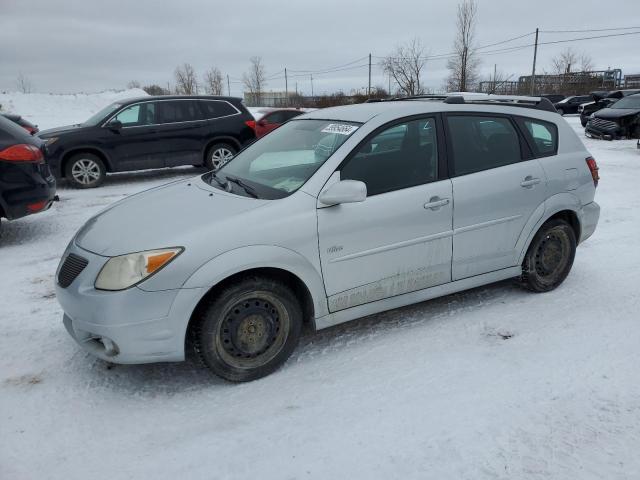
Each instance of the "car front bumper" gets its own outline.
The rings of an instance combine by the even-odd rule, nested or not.
[[[125,364],[182,361],[185,357],[185,335],[192,312],[204,292],[202,288],[165,290],[151,292],[135,287],[120,291],[101,291],[94,288],[95,278],[108,259],[85,250],[72,243],[62,257],[61,266],[69,254],[73,253],[87,260],[87,265],[66,289],[58,283],[59,266],[56,276],[56,295],[64,311],[63,322],[68,332],[83,349],[106,361]]]

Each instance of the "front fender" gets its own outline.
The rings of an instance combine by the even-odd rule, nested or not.
[[[538,207],[524,229],[516,247],[520,249],[520,254],[518,260],[518,265],[521,264],[533,238],[541,226],[551,217],[557,213],[564,210],[570,210],[577,214],[580,224],[582,223],[582,211],[580,199],[576,195],[567,192],[563,192],[550,197],[542,204]]]
[[[205,292],[225,279],[234,274],[257,268],[275,268],[284,270],[296,276],[305,284],[309,291],[313,301],[315,317],[317,318],[328,314],[327,300],[323,282],[320,273],[306,258],[294,251],[283,247],[270,245],[256,245],[238,248],[219,255],[205,263],[188,278],[182,288],[206,288]]]

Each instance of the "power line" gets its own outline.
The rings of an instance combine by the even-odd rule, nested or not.
[[[298,73],[303,73],[306,75],[314,73],[319,73],[325,71],[330,71],[336,69],[338,69],[349,66],[355,63],[359,62],[368,58],[369,57],[365,56],[344,64],[333,67],[329,67],[324,69],[310,70],[293,70],[291,69],[288,71]]]
[[[627,30],[631,30],[640,29],[640,26],[636,27],[616,27],[612,28],[594,29],[590,29],[568,30],[540,30],[541,33],[574,33],[589,32],[612,31]]]

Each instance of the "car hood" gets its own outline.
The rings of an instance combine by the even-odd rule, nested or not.
[[[43,138],[49,138],[53,136],[69,133],[80,130],[80,129],[87,128],[81,124],[76,124],[74,125],[70,125],[53,128],[40,131],[36,136]]]
[[[640,114],[640,109],[633,109],[611,108],[606,108],[600,110],[594,114],[596,118],[607,119],[616,119],[625,117],[630,116],[634,116]]]
[[[109,257],[147,250],[189,245],[194,239],[203,240],[204,236],[211,238],[212,223],[222,223],[227,219],[268,203],[268,201],[244,197],[225,192],[210,186],[198,178],[176,182],[139,193],[118,202],[114,204],[88,221],[77,234],[75,241],[78,246],[93,253]]]

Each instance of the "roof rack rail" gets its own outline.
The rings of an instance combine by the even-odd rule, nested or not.
[[[370,99],[366,102],[410,101],[441,101],[448,104],[471,104],[508,106],[533,109],[556,112],[556,110],[552,103],[545,97],[513,96],[475,93],[460,92],[462,93],[442,94],[434,94],[416,95],[401,97],[396,97],[385,99]]]

